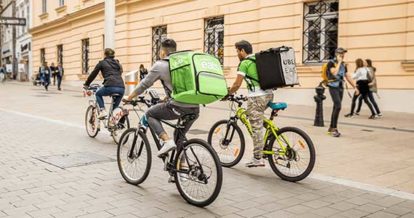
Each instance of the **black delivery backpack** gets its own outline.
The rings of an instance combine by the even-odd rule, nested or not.
[[[293,48],[289,47],[282,46],[282,47],[268,49],[255,54],[256,59],[256,63],[260,87],[264,90],[284,87],[298,85],[299,83],[295,63],[295,53]]]

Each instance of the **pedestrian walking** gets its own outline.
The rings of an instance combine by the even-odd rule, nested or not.
[[[334,105],[333,107],[330,126],[328,130],[328,134],[334,137],[340,137],[341,134],[338,130],[337,125],[342,103],[344,88],[344,77],[348,81],[355,90],[356,93],[359,93],[354,82],[351,77],[347,72],[347,66],[344,61],[344,57],[347,50],[343,48],[336,48],[335,53],[336,57],[328,62],[327,67],[327,77],[329,82],[327,84]]]
[[[368,67],[369,71],[370,71],[369,90],[368,96],[369,100],[374,108],[378,117],[382,117],[382,114],[374,97],[373,93],[378,93],[377,84],[376,73],[376,69],[372,64],[372,60],[370,59],[366,59],[364,63],[364,66]],[[355,115],[359,115],[359,114],[361,110],[363,98],[362,99],[362,95],[359,99],[358,106]]]
[[[356,69],[352,77],[356,82],[359,92],[360,93],[355,93],[353,99],[352,98],[351,113],[344,116],[348,117],[352,117],[353,116],[353,112],[355,108],[356,101],[359,97],[360,94],[362,98],[369,108],[371,112],[371,117],[370,115],[369,119],[374,119],[378,116],[376,116],[376,112],[373,108],[368,96],[370,91],[369,90],[370,71],[369,71],[368,67],[364,67],[364,61],[360,58],[355,61],[356,65]]]
[[[56,84],[57,71],[57,67],[55,65],[53,61],[50,67],[51,73],[52,78],[53,76],[53,86],[57,85]]]
[[[50,82],[51,78],[51,70],[49,66],[48,68],[47,62],[44,62],[42,66],[40,67],[39,68],[39,73],[44,76],[40,76],[43,77],[43,84],[45,88],[46,91],[48,91],[48,87],[51,81]]]
[[[62,63],[58,63],[57,70],[56,69],[57,73],[57,82],[58,90],[61,91],[61,84],[64,74],[64,67],[63,69]]]
[[[148,71],[147,70],[142,63],[139,68],[139,74],[140,72],[139,77],[141,82],[148,74]]]

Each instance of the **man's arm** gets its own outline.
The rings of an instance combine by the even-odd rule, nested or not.
[[[85,83],[84,84],[85,86],[89,86],[96,77],[101,70],[101,62],[99,62],[95,67],[94,69],[88,77]]]
[[[241,86],[244,78],[244,75],[238,74],[235,81],[234,82],[232,86],[229,90],[229,93],[227,94],[232,94],[236,92]]]
[[[330,69],[330,73],[335,76],[338,74],[340,67],[342,63],[342,62],[337,63],[336,67],[333,62],[329,62],[331,63],[328,63],[328,69]]]
[[[160,79],[161,74],[160,63],[156,62],[152,68],[151,68],[149,73],[139,84],[132,93],[128,96],[127,100],[131,101],[133,98],[144,93],[144,91],[152,86],[156,81]]]
[[[244,78],[246,75],[248,71],[247,61],[242,61],[239,65],[237,71],[237,75],[236,79],[233,84],[231,88],[230,87],[229,92],[228,94],[232,94],[236,92],[241,86]]]

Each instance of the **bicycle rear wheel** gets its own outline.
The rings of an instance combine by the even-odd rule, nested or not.
[[[191,139],[184,144],[181,152],[176,157],[176,165],[175,182],[178,190],[183,198],[190,204],[200,207],[206,206],[212,203],[217,197],[221,189],[223,176],[222,173],[222,168],[220,164],[218,156],[208,143],[199,139]]]
[[[152,162],[150,145],[146,136],[140,129],[138,132],[136,128],[130,128],[125,131],[122,135],[118,144],[117,155],[117,159],[118,167],[123,178],[130,184],[137,185],[145,181],[145,180],[149,174]]]
[[[87,108],[85,116],[85,125],[87,133],[89,137],[94,138],[96,137],[99,131],[99,122],[100,122],[96,115],[98,115],[96,107],[95,107],[91,105]]]
[[[302,180],[308,176],[314,167],[315,161],[315,151],[313,143],[309,136],[303,131],[294,127],[285,127],[278,130],[277,133],[279,140],[276,140],[275,136],[271,135],[269,139],[269,144],[274,152],[274,155],[268,155],[268,160],[272,169],[281,179],[292,182],[296,182]],[[286,152],[283,153],[282,146],[286,147]]]
[[[244,154],[245,148],[245,140],[242,131],[239,126],[235,123],[228,120],[220,120],[213,125],[210,130],[208,136],[208,142],[213,148],[216,151],[221,163],[225,167],[231,167],[239,163],[242,158]],[[225,136],[227,132],[227,137]]]
[[[130,128],[130,123],[129,119],[127,115],[125,115],[123,119],[125,119],[123,123],[119,122],[111,133],[113,139],[116,144],[119,144],[120,139],[122,135],[126,130]]]

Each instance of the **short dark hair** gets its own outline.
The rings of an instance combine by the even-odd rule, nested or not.
[[[168,54],[175,52],[177,50],[177,46],[176,42],[172,39],[167,38],[163,40],[162,39],[161,45],[161,49],[163,49]]]
[[[110,48],[106,48],[104,52],[105,57],[114,57],[115,55],[115,51],[114,50]]]
[[[236,49],[241,50],[239,51],[244,50],[247,54],[251,54],[253,51],[252,46],[249,42],[245,40],[241,40],[241,41],[235,43],[235,45]]]

